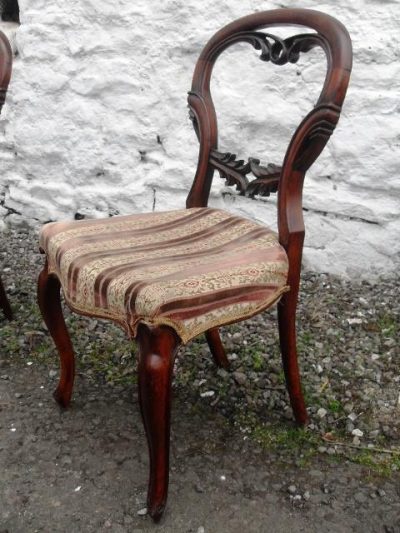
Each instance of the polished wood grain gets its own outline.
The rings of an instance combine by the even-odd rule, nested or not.
[[[0,31],[0,113],[4,104],[12,70],[12,52],[10,44],[5,34]],[[0,276],[0,307],[3,311],[6,318],[12,320],[13,316],[10,304],[7,298],[4,286]]]
[[[139,345],[138,383],[139,387],[139,401],[148,443],[150,463],[150,471],[147,502],[148,513],[156,522],[161,518],[167,501],[169,470],[170,423],[171,411],[171,386],[174,360],[180,341],[174,330],[167,327],[151,328],[141,324],[138,330],[137,340]]]
[[[307,421],[307,412],[301,386],[296,345],[296,311],[299,287],[304,234],[302,191],[305,174],[323,149],[337,123],[348,84],[352,59],[351,42],[345,27],[334,18],[316,11],[299,9],[280,9],[253,14],[235,21],[216,33],[205,46],[196,65],[188,100],[191,118],[200,143],[198,163],[193,183],[186,202],[187,208],[207,206],[212,181],[215,169],[231,185],[235,185],[241,193],[251,197],[278,192],[278,221],[279,241],[285,249],[289,263],[288,284],[291,288],[281,299],[278,305],[279,334],[283,365],[288,392],[296,421],[303,426]],[[325,52],[327,61],[326,78],[318,101],[294,132],[281,165],[261,165],[258,159],[239,160],[234,154],[218,150],[218,131],[216,114],[210,91],[210,81],[214,65],[222,51],[239,42],[244,42],[255,48],[262,61],[280,67],[297,61],[300,55],[319,45]],[[148,512],[156,522],[161,518],[166,505],[168,488],[171,403],[171,387],[174,359],[181,342],[175,331],[168,327],[152,327],[146,324],[139,324],[136,338],[139,348],[138,382],[140,406],[148,443],[150,468],[147,502]],[[48,273],[47,262],[39,277],[38,298],[41,312],[60,354],[61,366],[60,381],[55,394],[57,401],[64,407],[70,403],[74,377],[74,353],[62,314],[60,299],[60,284],[55,275]],[[215,363],[226,369],[229,364],[218,329],[214,328],[206,332],[206,338]],[[285,39],[260,30],[279,25],[293,25],[311,28],[315,33],[301,33]],[[249,173],[255,177],[250,182]]]

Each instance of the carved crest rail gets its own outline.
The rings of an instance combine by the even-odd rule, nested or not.
[[[262,166],[259,159],[249,157],[247,161],[238,158],[235,154],[228,152],[220,152],[215,149],[210,149],[209,164],[213,169],[218,170],[220,177],[225,179],[227,186],[236,186],[236,190],[241,194],[253,198],[257,196],[267,196],[278,191],[279,182],[282,167],[271,163],[266,166]],[[301,53],[305,53],[317,46],[324,48],[326,44],[324,39],[321,35],[313,33],[303,33],[284,39],[272,34],[258,31],[238,32],[224,43],[224,48],[238,42],[246,42],[253,46],[256,50],[261,52],[259,56],[260,60],[278,65],[284,65],[288,63],[296,63],[299,59]],[[320,124],[313,131],[314,136],[320,134],[325,137],[332,133],[333,127],[326,123]],[[196,134],[200,142],[200,132],[196,115],[189,102],[189,116],[193,124]],[[249,181],[248,174],[252,174],[256,178]],[[192,91],[188,94],[196,95]]]

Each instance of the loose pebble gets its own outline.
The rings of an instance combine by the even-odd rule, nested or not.
[[[213,397],[215,395],[215,391],[210,390],[212,391],[207,391],[200,393],[200,395],[202,398]]]

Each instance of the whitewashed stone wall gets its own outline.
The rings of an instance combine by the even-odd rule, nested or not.
[[[21,24],[15,35],[16,56],[8,97],[0,122],[0,218],[7,224],[27,223],[35,226],[44,221],[72,217],[77,213],[90,217],[183,207],[196,166],[198,144],[187,116],[186,100],[194,65],[202,46],[217,29],[236,18],[257,10],[282,7],[278,1],[232,0],[163,0],[157,3],[146,0],[20,0]],[[400,161],[400,4],[398,0],[341,0],[324,3],[310,0],[304,5],[335,15],[347,26],[354,43],[354,71],[341,120],[324,153],[306,178],[304,199],[306,228],[305,268],[351,276],[373,277],[394,271],[399,265]],[[304,56],[296,66],[277,67],[260,62],[253,48],[240,44],[220,58],[215,71],[214,96],[220,119],[220,149],[236,152],[243,157],[256,156],[263,162],[281,163],[292,130],[316,100],[323,78],[323,53],[316,51]],[[274,200],[254,201],[233,195],[216,175],[210,205],[225,207],[274,225],[276,217]],[[284,7],[299,7],[299,3],[287,2]]]

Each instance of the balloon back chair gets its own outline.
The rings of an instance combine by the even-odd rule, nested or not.
[[[38,299],[43,318],[58,349],[61,361],[61,375],[54,397],[65,408],[70,402],[74,378],[74,352],[64,321],[60,301],[60,286],[69,308],[81,314],[114,320],[139,344],[138,380],[139,402],[149,447],[150,469],[147,503],[148,512],[156,522],[164,511],[168,490],[171,388],[174,358],[179,346],[204,332],[215,362],[221,366],[229,366],[219,333],[218,327],[243,320],[263,311],[277,301],[281,353],[288,392],[297,424],[304,425],[308,418],[301,388],[296,349],[295,315],[298,295],[304,232],[302,209],[302,190],[305,173],[322,151],[337,124],[349,79],[352,61],[351,41],[345,27],[334,18],[316,11],[299,9],[279,9],[254,14],[237,20],[216,33],[204,48],[197,63],[188,99],[191,117],[200,144],[198,166],[185,209],[115,217],[109,219],[56,222],[45,225],[41,231],[40,248],[46,255],[45,266],[39,277]],[[248,43],[260,52],[260,59],[278,65],[297,62],[299,55],[319,46],[325,51],[328,65],[324,85],[316,105],[301,122],[290,141],[282,166],[260,166],[258,160],[237,161],[234,155],[217,150],[217,121],[210,90],[210,79],[216,59],[225,49],[238,42]],[[263,225],[207,206],[214,169],[249,196],[278,193],[278,235]],[[259,30],[276,25],[305,26],[315,31],[282,39]],[[252,182],[247,177],[249,173],[255,174]]]
[[[4,103],[11,75],[12,67],[12,50],[9,42],[5,34],[0,31],[0,113]],[[6,295],[2,281],[0,276],[0,307],[3,311],[6,318],[10,320],[12,319],[12,310]]]

